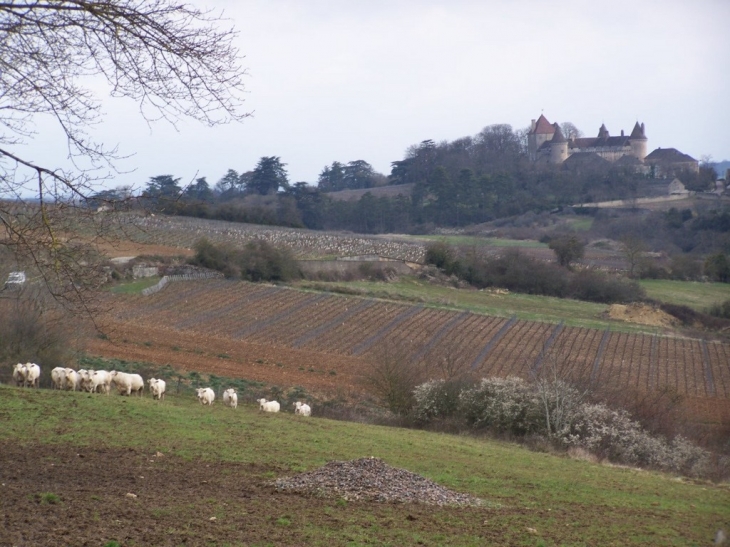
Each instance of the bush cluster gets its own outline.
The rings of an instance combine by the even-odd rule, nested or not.
[[[671,439],[649,432],[625,410],[615,410],[602,403],[589,402],[577,388],[561,379],[529,382],[516,377],[502,378],[483,378],[478,383],[455,390],[455,384],[442,380],[431,380],[415,387],[414,394],[413,418],[423,425],[437,423],[443,420],[459,420],[465,429],[472,430],[489,431],[514,438],[542,437],[560,448],[581,448],[599,457],[616,463],[646,467],[693,476],[706,476],[711,472],[713,463],[711,453],[694,444],[688,439],[678,435]]]
[[[720,303],[712,305],[708,310],[708,314],[714,317],[725,319],[730,319],[730,298]]]
[[[262,281],[287,281],[301,277],[297,262],[289,249],[276,247],[264,240],[254,240],[249,242],[241,249],[228,244],[215,244],[204,238],[195,243],[196,254],[188,263],[219,271],[223,273],[227,278],[242,279],[255,282]]]
[[[472,251],[462,252],[442,242],[429,245],[426,249],[425,263],[435,265],[449,275],[454,275],[478,288],[496,287],[508,289],[513,292],[568,298],[604,303],[617,303],[641,300],[646,296],[642,287],[634,281],[595,270],[585,270],[575,273],[556,264],[537,260],[522,254],[517,249],[511,249],[501,256],[485,256]]]

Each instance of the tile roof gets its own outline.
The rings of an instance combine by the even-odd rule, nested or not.
[[[573,167],[584,166],[582,167],[593,166],[597,167],[611,163],[609,161],[594,152],[578,152],[570,155],[563,163],[566,167]]]
[[[696,160],[690,156],[679,151],[673,148],[658,148],[645,157],[645,161],[679,162],[696,162]]]
[[[547,120],[543,114],[541,114],[532,133],[535,134],[553,134],[555,131],[554,126]]]
[[[635,166],[643,164],[638,158],[632,155],[627,154],[622,156],[614,162],[615,165],[624,166]]]

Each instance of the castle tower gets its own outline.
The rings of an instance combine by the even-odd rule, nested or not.
[[[645,134],[645,128],[644,123],[639,124],[637,121],[629,138],[629,142],[632,150],[632,155],[641,161],[643,161],[647,154],[647,138]]]
[[[561,164],[568,158],[568,141],[563,135],[559,126],[556,122],[553,126],[555,130],[551,141],[550,142],[550,163],[557,164]]]
[[[604,139],[602,140],[608,139],[609,135],[610,136],[605,124],[602,124],[600,128],[599,127],[598,138],[600,139]]]
[[[552,124],[541,114],[537,121],[532,119],[530,131],[528,133],[528,153],[531,161],[535,161],[537,158],[537,151],[546,141],[550,141],[554,134],[555,130]]]

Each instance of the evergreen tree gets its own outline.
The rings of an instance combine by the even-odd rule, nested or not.
[[[145,198],[158,209],[162,211],[170,209],[180,197],[182,193],[182,189],[179,185],[180,178],[175,178],[171,175],[163,175],[150,178],[147,186],[142,195]]]
[[[324,192],[341,190],[345,188],[344,181],[344,173],[342,164],[340,162],[334,161],[331,166],[325,166],[318,179],[318,188]]]
[[[273,156],[269,157],[262,157],[253,171],[247,186],[249,192],[263,195],[272,194],[276,194],[280,188],[289,189],[288,175],[285,169],[285,164],[282,163],[279,157]]]
[[[201,177],[195,180],[197,181],[186,188],[183,194],[184,198],[192,200],[207,201],[211,201],[213,198],[213,193],[205,177]]]

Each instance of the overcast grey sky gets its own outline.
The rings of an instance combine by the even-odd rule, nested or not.
[[[649,152],[657,147],[673,147],[698,159],[707,154],[717,161],[730,158],[730,0],[614,0],[610,2],[522,0],[499,1],[443,0],[334,1],[318,0],[189,0],[196,5],[223,9],[240,33],[239,45],[249,72],[247,108],[255,114],[243,123],[210,129],[184,120],[176,130],[161,122],[149,128],[138,115],[133,103],[106,102],[107,117],[95,136],[133,156],[119,164],[121,168],[135,172],[118,176],[109,186],[129,184],[142,188],[152,175],[171,174],[187,182],[204,175],[212,185],[230,168],[242,172],[252,169],[261,156],[281,156],[292,180],[314,183],[325,164],[363,159],[387,175],[392,161],[402,159],[406,148],[423,140],[451,140],[476,133],[489,124],[505,123],[522,129],[543,112],[550,122],[572,122],[588,136],[595,136],[604,122],[612,135],[631,130],[635,121],[645,122]],[[48,132],[44,146],[50,151],[53,134]]]

